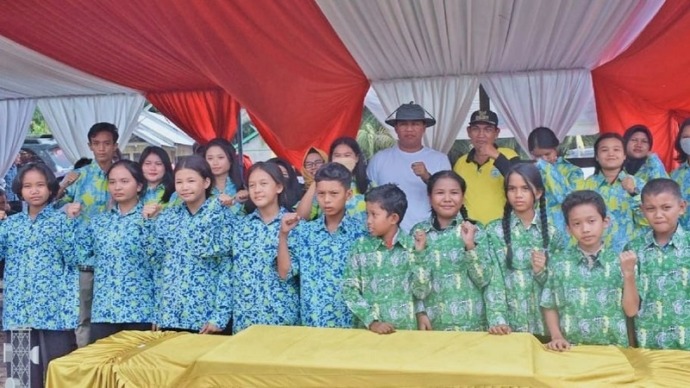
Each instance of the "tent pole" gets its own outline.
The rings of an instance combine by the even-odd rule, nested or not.
[[[235,138],[237,143],[237,149],[238,161],[240,164],[240,178],[244,183],[244,169],[243,146],[243,137],[242,124],[242,120],[241,107],[237,113],[237,125]]]

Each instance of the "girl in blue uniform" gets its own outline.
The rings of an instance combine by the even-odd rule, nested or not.
[[[247,191],[243,189],[243,183],[241,177],[241,172],[242,166],[236,155],[235,149],[229,141],[221,138],[217,138],[210,141],[204,148],[204,156],[211,168],[214,178],[214,184],[212,187],[212,194],[218,196],[222,204],[226,206],[235,205],[234,208],[236,212],[241,208],[241,204],[245,202],[247,198]]]
[[[278,244],[278,236],[282,218],[286,211],[284,207],[284,179],[278,166],[270,162],[258,162],[251,167],[248,173],[248,187],[250,199],[257,209],[240,220],[232,240],[233,263],[233,333],[238,332],[254,324],[279,325],[299,325],[299,292],[297,279],[289,274],[286,280],[281,280],[276,270],[276,263]]]
[[[149,146],[144,149],[139,159],[139,163],[141,166],[146,183],[141,195],[142,202],[146,205],[153,204],[165,205],[171,202],[171,197],[175,190],[172,164],[167,153],[163,148],[155,146]]]
[[[202,157],[194,155],[180,160],[175,169],[175,189],[183,204],[166,208],[155,220],[156,249],[162,269],[157,282],[160,286],[157,298],[159,304],[155,323],[161,329],[207,333],[220,332],[228,323],[231,313],[231,303],[230,273],[232,266],[229,243],[234,216],[229,208],[221,205],[218,198],[211,195],[214,184],[214,177],[210,166]]]
[[[144,218],[143,211],[143,202],[138,200],[147,185],[140,164],[127,160],[122,160],[115,163],[108,171],[108,189],[115,202],[113,208],[95,217],[84,230],[84,235],[79,240],[83,249],[82,257],[88,261],[82,264],[94,266],[94,294],[91,323],[90,343],[123,330],[150,330],[155,306],[154,279],[155,268],[154,257],[155,240],[152,228],[152,221]]]
[[[65,214],[51,206],[58,190],[58,183],[52,171],[44,163],[30,163],[20,170],[12,185],[13,190],[27,205],[23,211],[0,222],[0,260],[5,260],[3,330],[16,330],[31,329],[39,343],[31,343],[32,347],[38,346],[40,372],[32,378],[32,385],[42,386],[49,362],[76,349],[76,340],[74,330],[77,326],[79,315],[79,272],[75,261],[74,240],[74,221],[67,218]],[[3,211],[0,218],[6,218]]]

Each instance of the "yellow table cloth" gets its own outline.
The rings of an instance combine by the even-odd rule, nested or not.
[[[121,333],[50,363],[48,387],[253,387],[272,386],[327,387],[396,386],[528,386],[532,387],[633,385],[681,387],[690,385],[690,352],[676,351],[655,351],[592,346],[575,346],[571,351],[562,353],[548,351],[532,336],[518,333],[505,336],[493,336],[483,333],[399,331],[391,335],[379,335],[363,330],[254,326],[233,337],[170,333]]]

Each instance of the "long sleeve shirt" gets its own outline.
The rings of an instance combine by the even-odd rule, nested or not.
[[[106,174],[96,162],[95,162],[76,170],[80,174],[77,180],[67,188],[64,196],[60,201],[61,204],[75,202],[80,203],[82,207],[79,218],[83,220],[88,221],[96,215],[105,211],[110,204],[111,198],[108,189],[108,179]]]
[[[29,328],[47,330],[68,330],[77,327],[79,314],[79,274],[74,246],[74,220],[69,220],[66,215],[48,205],[32,220],[26,210],[0,222],[0,259],[5,259],[3,327],[6,330]]]
[[[200,330],[207,321],[223,329],[230,318],[232,309],[231,298],[231,279],[232,261],[230,253],[230,242],[236,220],[235,216],[213,196],[205,201],[195,214],[191,214],[186,205],[167,207],[155,221],[156,249],[162,269],[156,282],[159,286],[157,298],[159,302],[156,322],[160,327]]]
[[[274,325],[298,325],[300,321],[299,284],[297,277],[292,274],[285,280],[280,279],[277,270],[278,235],[282,217],[287,212],[283,208],[273,220],[265,223],[257,210],[246,216],[240,218],[232,239],[232,250],[234,265],[232,276],[233,302],[233,334],[255,324]],[[294,252],[294,247],[290,250]]]
[[[155,254],[156,242],[153,227],[153,220],[147,220],[142,217],[143,203],[140,203],[126,214],[121,214],[118,206],[95,217],[82,231],[78,244],[82,247],[83,256],[91,258],[87,261],[94,267],[94,291],[91,322],[118,323],[138,323],[153,322],[156,305],[155,285],[154,281],[156,273],[159,269]]]
[[[343,287],[343,294],[347,305],[356,317],[355,326],[368,328],[375,321],[390,322],[396,329],[411,330],[417,330],[415,303],[417,299],[414,295],[424,293],[413,289],[414,277],[416,271],[414,245],[413,240],[400,230],[394,239],[393,246],[389,249],[381,238],[368,236],[360,238],[353,247],[345,272]]]
[[[419,229],[426,233],[426,247],[422,254],[419,264],[428,269],[431,284],[430,293],[423,299],[424,309],[430,320],[434,330],[484,331],[487,329],[486,314],[483,297],[483,291],[491,278],[491,263],[486,256],[482,258],[476,255],[476,250],[466,251],[461,235],[461,225],[464,220],[459,216],[447,228],[440,230],[434,227],[432,219],[420,223],[414,226],[411,232],[412,237]]]

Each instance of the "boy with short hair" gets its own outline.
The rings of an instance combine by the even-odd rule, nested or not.
[[[675,349],[690,350],[689,333],[687,329],[690,325],[690,288],[688,282],[690,275],[690,235],[679,225],[678,220],[686,210],[686,204],[682,197],[679,185],[673,180],[667,178],[651,179],[644,187],[641,194],[641,209],[652,230],[628,243],[620,257],[621,265],[624,276],[624,291],[623,306],[627,315],[636,318],[636,328],[637,340],[640,347],[658,349]]]
[[[369,191],[365,197],[367,212],[367,225],[370,235],[359,239],[353,247],[345,273],[343,292],[346,304],[355,316],[357,326],[366,328],[378,334],[392,334],[396,329],[413,330],[417,329],[416,313],[422,313],[414,307],[419,302],[412,295],[424,295],[428,290],[420,288],[429,285],[411,275],[419,272],[415,262],[416,246],[411,237],[400,230],[400,223],[405,215],[407,207],[407,200],[404,192],[394,184],[384,184]]]
[[[577,245],[555,254],[551,261],[549,278],[543,290],[540,304],[544,313],[545,322],[551,335],[551,340],[546,346],[550,350],[561,351],[569,349],[572,344],[628,346],[626,318],[621,306],[623,287],[617,253],[604,243],[603,233],[609,224],[605,202],[599,193],[588,190],[574,192],[568,195],[562,204],[562,208],[568,231],[577,241]]]
[[[278,269],[280,277],[284,279],[300,274],[300,314],[303,325],[315,327],[330,327],[349,328],[353,327],[353,317],[343,298],[341,286],[350,250],[357,239],[367,234],[362,217],[355,215],[347,215],[346,204],[352,193],[350,187],[352,176],[349,170],[339,163],[329,163],[322,166],[314,176],[316,195],[322,215],[314,220],[300,225],[295,229],[299,220],[295,213],[287,214],[283,217],[279,236]],[[294,255],[291,255],[288,245],[293,248]]]

